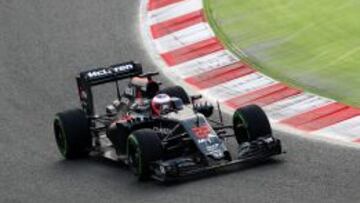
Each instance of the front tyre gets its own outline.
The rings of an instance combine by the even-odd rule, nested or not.
[[[85,113],[80,109],[75,109],[71,110],[65,111],[56,114],[53,124],[56,143],[61,154],[67,159],[73,159],[77,158],[86,157],[89,153],[91,149],[92,139],[88,123],[88,119],[86,117]]]
[[[154,161],[162,159],[162,151],[163,153],[161,141],[159,137],[156,132],[150,129],[141,129],[133,132],[128,138],[127,146],[128,156],[128,162],[130,167],[136,176],[141,180],[145,180],[149,178],[150,174],[150,163]]]
[[[233,122],[235,137],[239,145],[245,142],[250,142],[255,140],[261,137],[267,137],[272,135],[272,132],[269,120],[262,108],[256,105],[249,105],[244,107],[238,108],[235,112],[233,116]]]

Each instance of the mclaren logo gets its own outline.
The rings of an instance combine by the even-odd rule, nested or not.
[[[90,78],[98,77],[106,75],[112,74],[112,71],[105,69],[101,69],[103,70],[94,71],[87,73],[87,76]]]
[[[105,76],[113,74],[117,74],[121,73],[126,72],[133,69],[134,68],[133,64],[128,64],[124,65],[116,66],[104,69],[93,71],[87,73],[87,77],[91,79],[94,78]]]

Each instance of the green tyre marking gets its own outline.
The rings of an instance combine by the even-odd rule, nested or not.
[[[249,130],[248,129],[248,124],[241,113],[237,111],[236,111],[234,115],[235,119],[238,118],[242,121],[242,125],[244,125],[244,129],[246,130],[247,136],[249,140],[251,139]]]
[[[56,139],[61,139],[62,146],[61,147],[58,142],[57,140],[57,145],[60,152],[65,158],[68,150],[68,144],[67,142],[65,130],[64,131],[63,125],[60,118],[57,115],[55,118],[55,122],[56,122],[58,126],[57,125],[59,131],[57,135],[56,134]]]
[[[136,146],[136,149],[139,155],[138,158],[140,160],[137,160],[138,164],[137,172],[140,173],[137,175],[141,176],[143,171],[142,170],[142,153],[139,147],[139,143],[135,136],[133,134],[130,134],[129,138],[128,136],[127,149],[127,153],[129,158],[129,147],[131,144],[129,143],[133,142]]]

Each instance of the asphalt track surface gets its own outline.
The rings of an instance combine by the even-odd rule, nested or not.
[[[91,159],[75,161],[66,161],[61,158],[56,148],[52,132],[52,119],[55,112],[78,105],[74,76],[79,71],[97,65],[105,65],[133,59],[143,63],[148,71],[156,68],[147,53],[142,43],[138,22],[139,1],[111,0],[104,1],[92,0],[0,0],[0,132],[0,202],[174,202],[345,202],[359,202],[360,198],[359,188],[360,184],[360,152],[355,149],[340,147],[309,140],[290,135],[275,133],[277,137],[281,138],[288,153],[263,164],[242,167],[238,170],[170,185],[164,185],[151,181],[143,183],[136,180],[129,171],[120,165],[107,161]],[[106,97],[110,92],[102,91],[99,96]]]

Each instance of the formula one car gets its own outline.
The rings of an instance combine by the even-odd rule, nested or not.
[[[151,178],[161,181],[165,181],[246,162],[262,160],[282,153],[280,140],[273,137],[270,125],[267,117],[261,108],[255,105],[247,106],[237,109],[233,115],[233,125],[224,125],[220,105],[218,105],[219,119],[211,119],[215,107],[208,102],[200,100],[201,95],[188,96],[185,90],[178,86],[160,88],[161,83],[153,79],[157,72],[143,73],[141,65],[133,62],[128,62],[83,72],[77,76],[78,92],[82,108],[64,111],[56,114],[53,124],[56,142],[59,150],[66,159],[71,159],[89,156],[100,156],[122,162],[128,166],[140,180]],[[116,89],[117,97],[106,109],[102,115],[95,113],[93,98],[92,87],[111,82],[113,82]],[[238,151],[233,155],[225,144],[225,138],[234,137],[238,144]],[[128,85],[121,92],[118,81],[125,79],[130,79]]]

